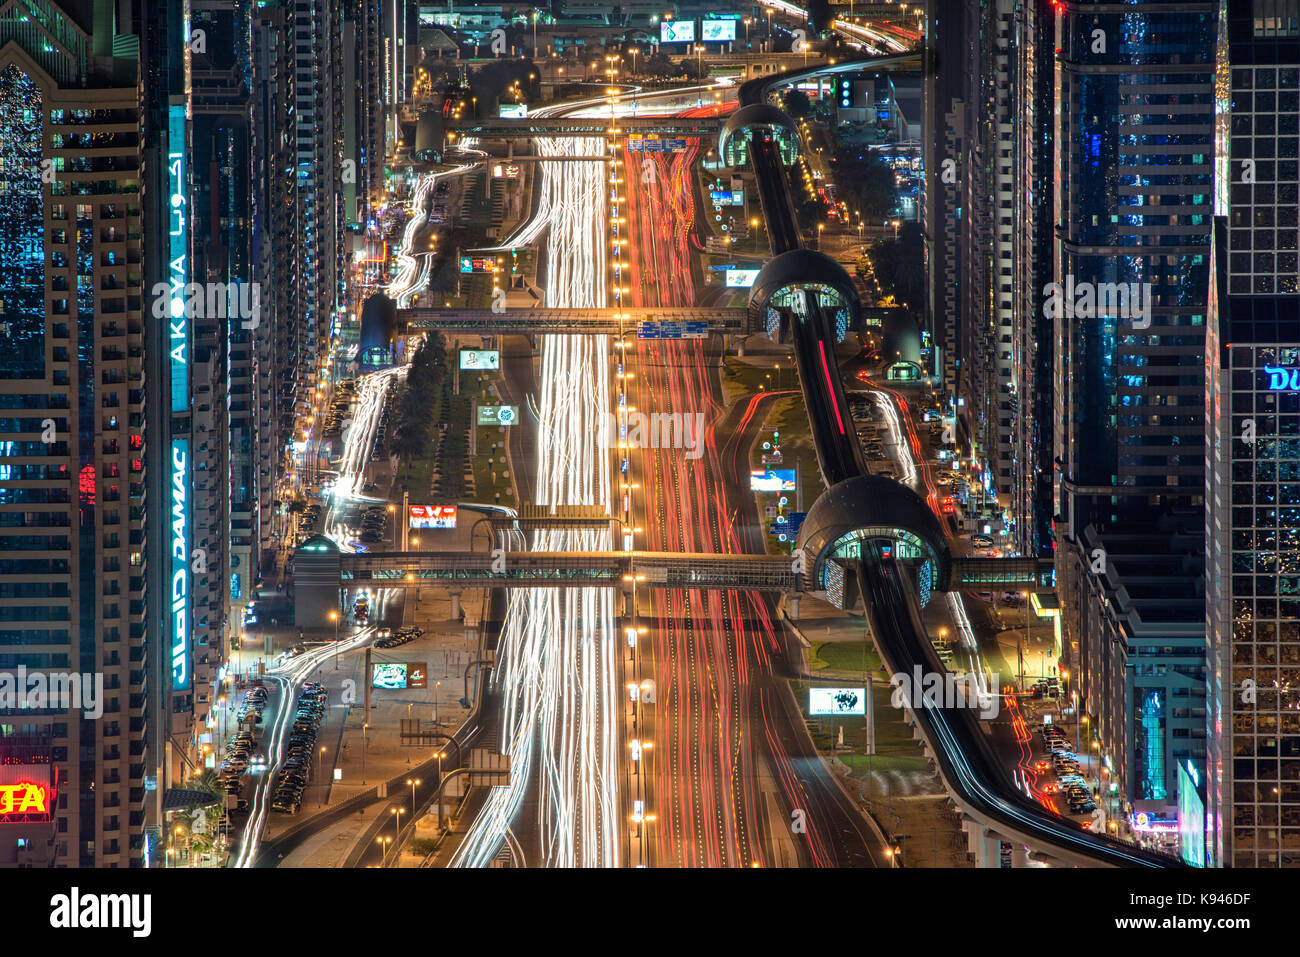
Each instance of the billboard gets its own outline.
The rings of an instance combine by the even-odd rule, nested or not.
[[[526,118],[528,114],[528,109],[526,104],[506,104],[504,103],[499,105],[499,118]]]
[[[518,164],[510,163],[497,163],[492,166],[492,174],[494,178],[500,178],[517,179],[520,175],[520,168]]]
[[[850,715],[865,716],[865,688],[860,687],[854,688],[835,687],[825,688],[814,687],[809,689],[809,716],[828,715],[846,716]]]
[[[1195,867],[1206,867],[1206,817],[1204,801],[1201,795],[1199,774],[1195,764],[1187,758],[1178,764],[1177,785],[1178,823],[1180,854],[1185,862]]]
[[[409,528],[451,529],[456,527],[457,517],[457,505],[411,505],[409,509]]]
[[[497,267],[496,259],[489,257],[459,257],[459,273],[464,274],[474,274],[493,273]]]
[[[190,486],[188,468],[189,439],[176,437],[171,444],[171,474],[169,486],[170,508],[170,563],[171,577],[170,598],[172,690],[177,691],[188,690],[191,684],[190,665],[190,606],[189,583],[191,554],[188,534],[190,529],[188,491]]]
[[[665,21],[660,23],[660,43],[695,42],[695,25],[693,20],[685,21]]]
[[[751,470],[750,477],[750,485],[751,491],[778,492],[795,490],[795,470],[777,469]]]
[[[477,425],[482,426],[510,426],[517,423],[518,411],[516,406],[477,406]]]
[[[498,370],[500,366],[499,350],[460,350],[460,370]]]
[[[701,39],[706,42],[727,42],[736,40],[736,20],[704,20],[701,24]]]
[[[744,194],[743,190],[728,190],[714,189],[710,191],[711,200],[714,205],[721,206],[727,205],[734,206],[744,206]]]
[[[371,686],[375,688],[393,690],[403,690],[407,689],[408,671],[408,665],[403,662],[374,662],[372,665]]]
[[[728,268],[724,274],[726,287],[739,288],[750,288],[757,278],[760,270],[755,268]]]
[[[426,664],[422,662],[376,662],[372,664],[371,687],[379,689],[394,690],[422,689],[427,688],[428,673]]]

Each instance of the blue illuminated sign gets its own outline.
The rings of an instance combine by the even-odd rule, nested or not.
[[[187,413],[189,404],[188,359],[189,331],[186,309],[185,291],[188,280],[188,210],[185,156],[186,140],[186,118],[184,105],[171,105],[168,112],[169,252],[168,276],[170,285],[168,313],[169,321],[170,380],[171,412]]]
[[[1300,367],[1292,367],[1294,368],[1265,366],[1263,371],[1271,377],[1267,388],[1272,391],[1300,391]]]
[[[189,583],[189,503],[188,499],[189,479],[189,440],[185,438],[173,438],[171,445],[171,481],[170,488],[172,525],[170,611],[172,626],[172,646],[171,653],[172,687],[174,691],[188,690],[191,684],[190,659],[190,629],[191,625]]]

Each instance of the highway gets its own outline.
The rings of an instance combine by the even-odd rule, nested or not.
[[[618,866],[623,830],[617,783],[623,745],[619,729],[620,676],[614,591],[606,588],[512,590],[500,641],[494,687],[502,700],[501,742],[512,763],[509,786],[493,788],[453,861],[453,866],[487,866],[507,839],[517,840],[530,865],[568,867]],[[608,336],[541,336],[542,368],[538,404],[536,504],[611,506],[610,462],[598,445],[598,415],[611,407]],[[510,243],[544,241],[545,305],[552,307],[605,306],[608,264],[607,165],[601,162],[540,163],[537,211]],[[607,530],[535,531],[530,547],[540,551],[605,550],[613,540]],[[603,157],[604,141],[578,137],[549,137],[535,141],[540,155]],[[520,821],[521,809],[536,802],[535,821]]]
[[[1022,794],[992,754],[986,737],[977,726],[971,710],[926,707],[913,709],[935,749],[945,782],[967,808],[979,811],[1011,833],[1029,835],[1040,848],[1060,848],[1102,864],[1117,866],[1178,867],[1180,862],[1077,828]],[[795,310],[795,343],[801,385],[824,478],[829,486],[866,472],[861,450],[848,416],[843,387],[834,357],[833,327],[811,292],[802,307]],[[916,596],[901,578],[897,566],[882,561],[872,548],[864,549],[858,572],[873,636],[885,661],[894,672],[910,673],[915,664],[926,673],[944,673],[919,617]],[[791,228],[789,187],[773,141],[751,136],[750,148],[774,254],[801,245],[797,229]],[[752,81],[741,87],[741,103],[763,102],[770,87],[804,74],[798,73]]]
[[[781,647],[774,608],[766,595],[746,590],[714,591],[655,590],[645,599],[648,640],[641,642],[641,667],[630,683],[653,680],[657,700],[637,706],[638,736],[655,744],[643,754],[639,796],[654,815],[646,863],[659,866],[770,866],[782,859],[776,844],[794,845],[799,864],[811,866],[869,866],[874,862],[864,822],[817,757],[788,684],[776,675]],[[650,443],[628,450],[629,481],[637,487],[635,524],[642,527],[648,549],[668,552],[765,553],[763,529],[748,483],[750,453],[764,416],[779,393],[761,393],[727,408],[721,400],[717,357],[710,340],[629,340],[627,365],[634,375],[629,409],[646,416],[679,415],[688,436],[696,419],[702,424],[696,450]],[[622,158],[630,181],[640,185],[628,192],[629,264],[634,306],[695,305],[699,222],[695,189],[700,142],[688,137],[683,153],[649,153],[623,149]],[[804,811],[806,831],[798,838],[788,832],[792,810]],[[776,812],[771,814],[767,788],[760,781],[775,782]],[[654,109],[675,109],[679,101],[656,104]]]

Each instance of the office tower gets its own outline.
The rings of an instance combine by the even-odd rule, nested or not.
[[[52,793],[44,812],[0,820],[0,862],[105,867],[140,865],[146,857],[146,777],[153,758],[147,745],[147,646],[159,637],[146,611],[147,583],[163,580],[146,555],[145,537],[161,519],[149,520],[146,458],[153,438],[146,427],[147,383],[144,357],[150,304],[142,273],[142,135],[138,97],[139,37],[111,3],[65,5],[46,2],[0,10],[0,243],[7,259],[0,278],[0,426],[5,435],[0,470],[0,669],[102,677],[102,716],[68,699],[0,712],[0,763],[39,770]]]
[[[1185,706],[1142,675],[1175,664],[1145,658],[1139,641],[1119,649],[1102,647],[1086,622],[1103,617],[1101,611],[1082,607],[1105,593],[1088,576],[1106,575],[1109,587],[1125,587],[1124,563],[1110,560],[1107,548],[1122,548],[1122,537],[1146,529],[1174,549],[1187,513],[1198,516],[1204,499],[1204,347],[1212,212],[1217,8],[1151,0],[1124,7],[1080,2],[1059,8],[1056,79],[1054,284],[1041,303],[1054,322],[1054,492],[1058,580],[1067,659],[1084,711],[1096,717],[1117,716],[1102,732],[1099,750],[1116,756],[1137,722],[1157,723],[1159,734],[1172,734],[1171,718]],[[1181,631],[1165,648],[1190,649],[1194,639]],[[1127,671],[1122,684],[1107,676],[1117,656]],[[1132,799],[1160,799],[1153,783],[1148,794],[1129,794]]]
[[[384,118],[382,92],[383,75],[381,18],[381,3],[377,0],[352,0],[345,8],[343,28],[344,108],[344,215],[350,229],[359,234],[372,216],[372,204],[383,189]]]
[[[1206,772],[1207,864],[1238,867],[1290,867],[1300,865],[1300,571],[1300,327],[1297,212],[1300,142],[1300,4],[1292,0],[1256,0],[1226,5],[1228,69],[1220,75],[1220,94],[1225,107],[1216,198],[1216,284],[1207,342],[1207,630],[1210,671]]]

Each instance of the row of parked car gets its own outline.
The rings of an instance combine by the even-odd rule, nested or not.
[[[354,379],[346,379],[338,384],[324,423],[324,435],[330,437],[340,434],[344,422],[347,418],[356,395],[356,384]]]
[[[361,517],[362,531],[360,537],[361,541],[368,543],[377,543],[383,539],[384,529],[387,519],[387,508],[382,505],[374,505],[363,508]]]
[[[326,690],[320,683],[305,683],[299,693],[296,712],[287,747],[286,756],[280,766],[275,783],[271,805],[272,810],[282,813],[295,813],[300,809],[302,794],[310,777],[317,736],[326,709]]]
[[[1051,785],[1046,789],[1051,793],[1062,793],[1072,814],[1087,814],[1095,810],[1096,805],[1077,758],[1063,731],[1051,725],[1045,725],[1040,733],[1051,756],[1039,765],[1049,764],[1059,780],[1059,785]]]
[[[382,648],[390,648],[400,646],[414,640],[424,634],[423,629],[415,626],[407,626],[394,630],[386,628],[381,629],[375,642],[375,647]]]
[[[377,461],[385,457],[386,441],[391,415],[391,411],[396,404],[396,400],[398,389],[398,382],[395,376],[388,386],[384,399],[384,403],[376,429],[371,457],[371,461]]]

